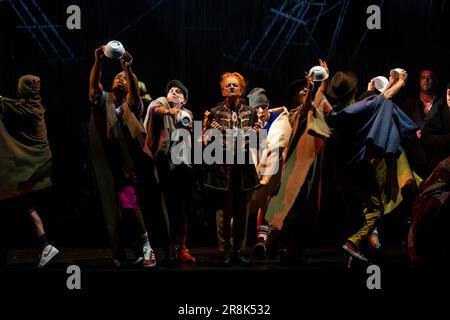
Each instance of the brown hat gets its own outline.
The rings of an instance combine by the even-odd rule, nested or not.
[[[328,86],[327,95],[335,99],[345,99],[350,97],[357,88],[358,80],[357,76],[353,72],[349,71],[338,71],[333,77],[330,82]]]

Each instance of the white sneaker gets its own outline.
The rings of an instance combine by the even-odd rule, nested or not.
[[[144,254],[143,261],[143,266],[144,268],[149,267],[154,267],[156,264],[156,258],[153,250],[150,246],[149,243],[146,243],[143,247],[143,256]]]
[[[42,252],[39,256],[40,260],[38,265],[37,268],[41,268],[43,267],[52,259],[59,253],[59,250],[55,247],[51,245],[47,245],[42,251]]]

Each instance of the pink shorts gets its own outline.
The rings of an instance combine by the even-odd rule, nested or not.
[[[122,209],[139,209],[139,207],[137,201],[136,190],[134,186],[127,186],[119,192],[119,196],[120,204]]]

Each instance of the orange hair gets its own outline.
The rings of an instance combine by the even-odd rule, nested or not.
[[[238,79],[239,85],[241,86],[242,90],[242,95],[244,95],[246,90],[247,84],[246,80],[245,79],[240,73],[236,72],[225,72],[221,77],[220,84],[221,88],[223,88],[223,84],[226,79],[230,77],[234,77]]]

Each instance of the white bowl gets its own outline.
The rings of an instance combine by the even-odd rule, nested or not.
[[[315,81],[323,81],[327,79],[328,79],[329,75],[325,68],[324,68],[321,66],[313,66],[309,71],[309,76],[312,76],[314,82]]]
[[[104,46],[104,53],[108,58],[117,60],[121,58],[125,51],[125,50],[123,46],[119,41],[113,40],[109,42]]]
[[[399,74],[405,69],[400,68],[396,68],[392,70],[390,70],[390,77],[391,75],[394,79],[398,79],[399,78]]]
[[[378,76],[372,79],[372,80],[376,89],[382,93],[386,90],[389,84],[389,82],[387,78],[383,76]]]
[[[176,123],[184,127],[189,127],[192,122],[192,119],[190,113],[184,110],[181,110],[181,112],[178,112],[175,117]]]

